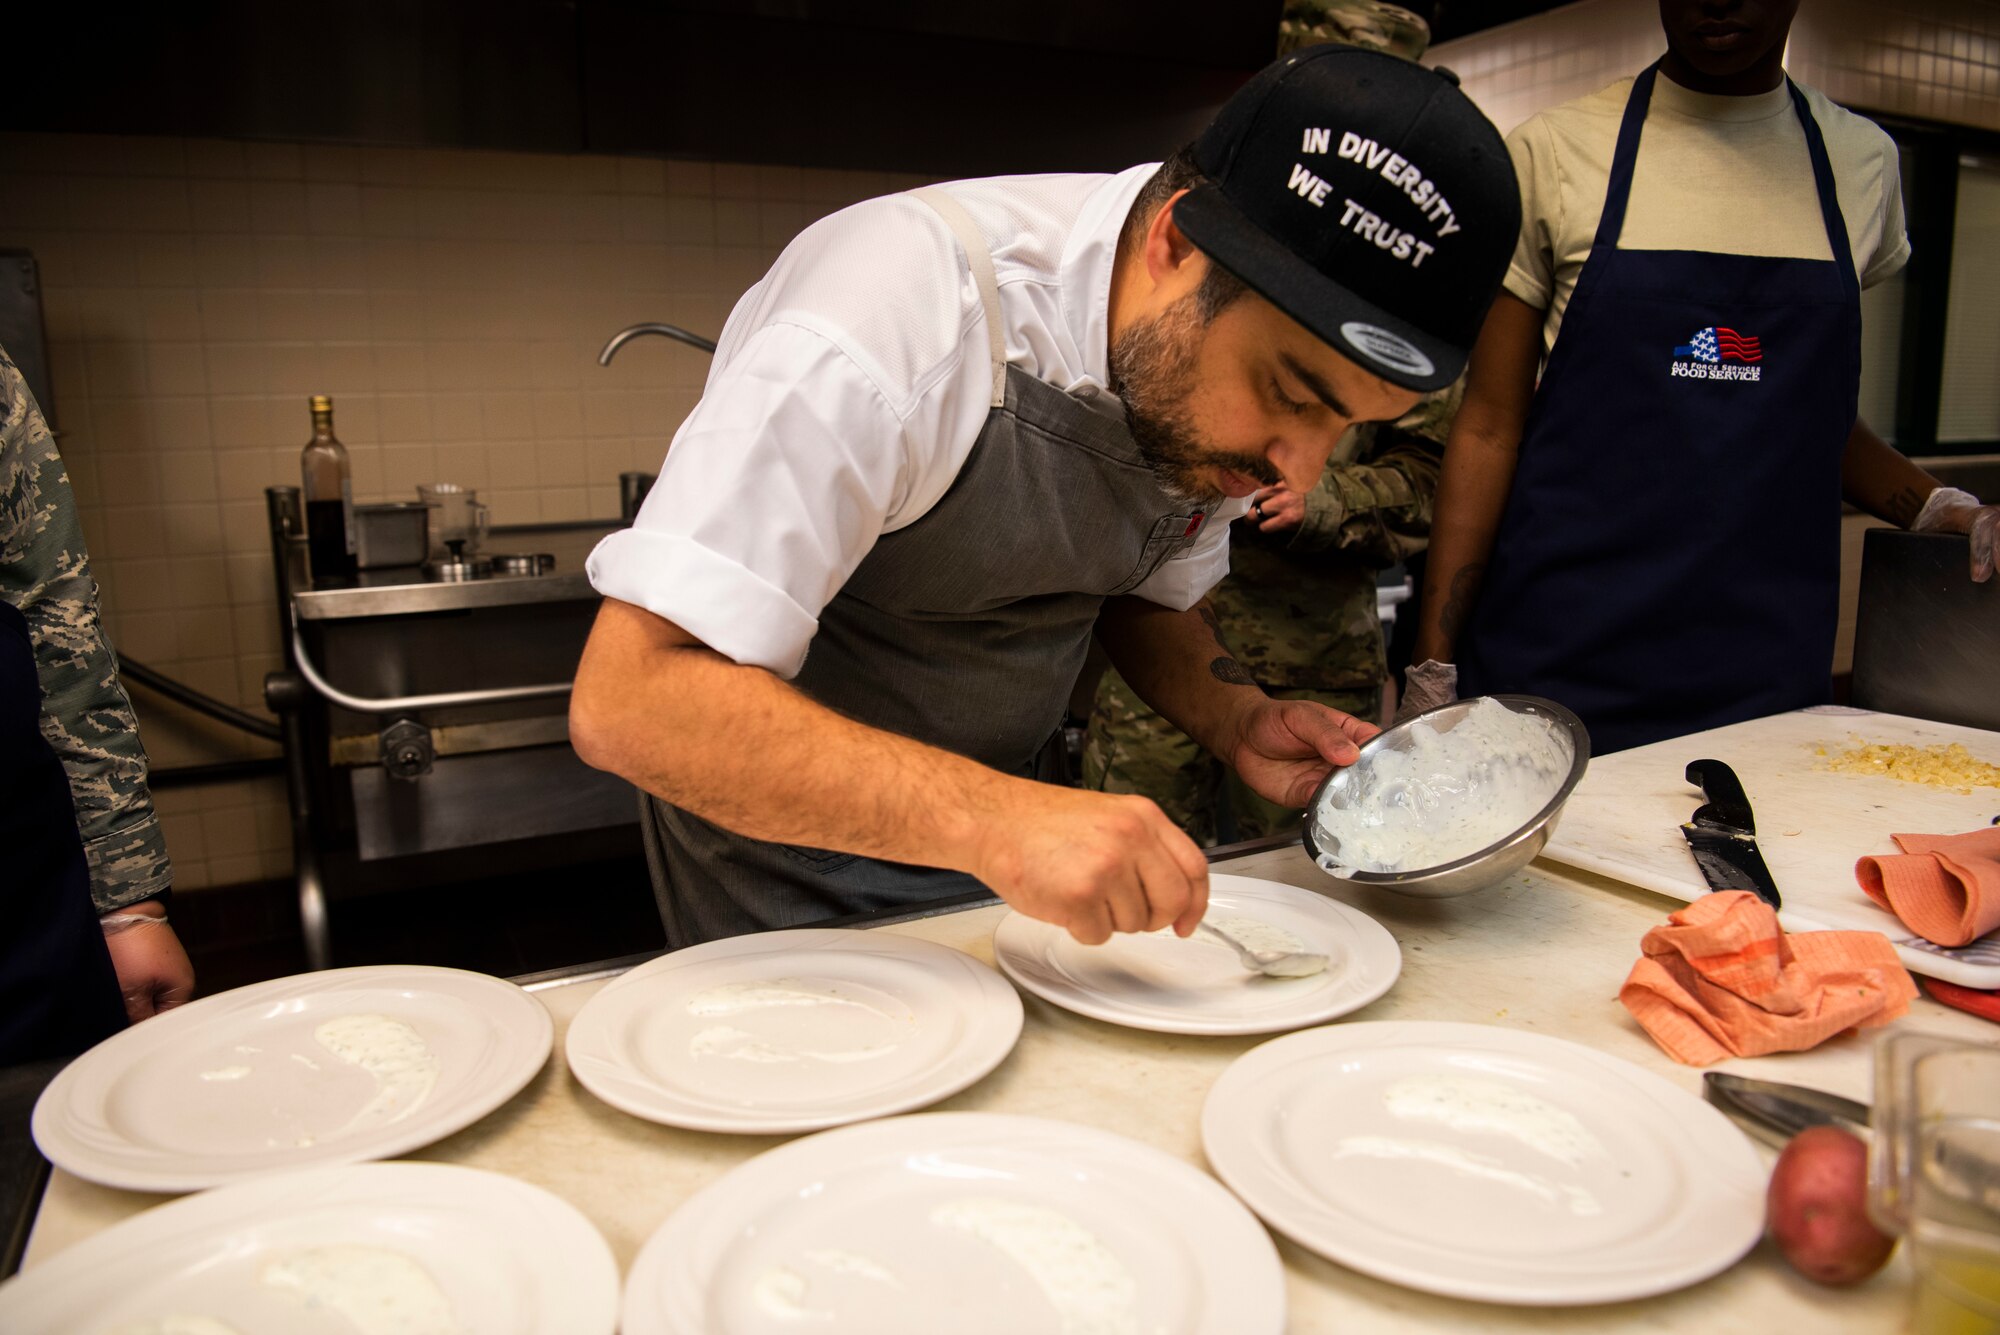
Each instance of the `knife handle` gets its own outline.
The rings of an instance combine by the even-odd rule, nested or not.
[[[1686,780],[1701,790],[1708,801],[1714,805],[1748,809],[1750,804],[1738,777],[1727,763],[1713,759],[1700,759],[1689,763],[1686,770]]]

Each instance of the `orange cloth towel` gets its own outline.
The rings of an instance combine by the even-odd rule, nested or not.
[[[2000,926],[2000,826],[1958,835],[1897,834],[1893,837],[1903,854],[1863,857],[1856,864],[1856,876],[1864,893],[1892,912],[1916,935],[1946,948],[1964,946]]]
[[[1770,907],[1746,890],[1709,893],[1669,916],[1668,925],[1651,929],[1642,940],[1642,955],[1620,990],[1620,1001],[1673,1059],[1691,1065],[1707,1065],[1724,1058],[1809,1049],[1851,1028],[1881,1025],[1904,1015],[1918,990],[1886,937],[1877,932],[1831,931],[1786,935]]]

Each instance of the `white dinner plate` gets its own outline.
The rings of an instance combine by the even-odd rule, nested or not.
[[[1284,1280],[1273,1243],[1248,1212],[1214,1181],[1180,1159],[1115,1134],[1061,1121],[981,1113],[924,1113],[830,1131],[772,1149],[732,1171],[685,1202],[642,1247],[625,1285],[623,1335],[791,1335],[801,1329],[835,1335],[1278,1335],[1285,1323]]]
[[[492,1335],[607,1335],[614,1329],[619,1294],[617,1267],[606,1241],[578,1210],[547,1191],[502,1175],[454,1165],[402,1162],[320,1168],[264,1177],[159,1205],[78,1243],[0,1287],[0,1326],[13,1335],[75,1335],[133,1331],[173,1335],[251,1335],[275,1330],[300,1335],[449,1330]]]
[[[1023,1013],[1019,997],[994,971],[958,950],[883,931],[800,928],[716,940],[667,954],[624,975],[588,1001],[567,1030],[565,1051],[574,1076],[602,1101],[640,1118],[691,1129],[736,1133],[790,1133],[907,1111],[955,1094],[991,1072],[1011,1051],[1020,1034]]]
[[[540,1002],[510,982],[474,972],[422,966],[370,966],[296,975],[219,993],[159,1015],[97,1044],[59,1073],[36,1103],[32,1126],[35,1141],[48,1160],[76,1176],[114,1187],[162,1193],[202,1189],[273,1171],[394,1157],[463,1129],[507,1101],[543,1067],[553,1044],[552,1022]]]
[[[1385,994],[1399,975],[1402,955],[1393,937],[1373,918],[1330,897],[1282,883],[1232,875],[1211,875],[1208,920],[1225,930],[1249,922],[1290,934],[1304,949],[1330,957],[1326,971],[1303,979],[1279,979],[1246,972],[1233,950],[1203,934],[1181,939],[1170,930],[1119,935],[1100,946],[1083,946],[1062,929],[1010,911],[995,932],[996,963],[1018,985],[1052,1003],[1093,1018],[1130,1027],[1177,1034],[1228,1035],[1267,1033],[1319,1024],[1361,1008]]]
[[[1589,1048],[1547,1036],[1480,1025],[1428,1022],[1374,1022],[1315,1029],[1266,1042],[1235,1061],[1211,1088],[1202,1113],[1203,1148],[1215,1173],[1273,1228],[1331,1260],[1384,1280],[1448,1296],[1508,1304],[1571,1305],[1636,1299],[1684,1287],[1722,1271],[1754,1245],[1763,1230],[1766,1175],[1751,1144],[1718,1110],[1652,1073]]]

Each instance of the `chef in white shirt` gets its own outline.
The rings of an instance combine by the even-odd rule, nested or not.
[[[1092,944],[1117,931],[1192,930],[1207,906],[1204,856],[1149,800],[1048,784],[1050,743],[1094,629],[1133,688],[1272,800],[1296,807],[1375,727],[1314,703],[1268,699],[1229,654],[1200,600],[1227,569],[1227,525],[1259,486],[1309,487],[1344,430],[1357,421],[1392,419],[1458,375],[1506,266],[1518,226],[1518,192],[1502,140],[1447,75],[1354,47],[1298,51],[1251,79],[1188,151],[1123,173],[969,180],[864,202],[806,228],[731,313],[701,402],[680,429],[636,524],[603,540],[587,567],[605,602],[576,676],[570,735],[580,755],[645,790],[645,837],[670,946],[987,890]]]

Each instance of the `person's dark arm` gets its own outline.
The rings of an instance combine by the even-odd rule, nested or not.
[[[1524,427],[1536,384],[1545,314],[1503,290],[1489,312],[1469,361],[1464,401],[1452,424],[1437,493],[1414,661],[1454,663],[1457,641],[1477,597],[1514,477]]]
[[[1886,442],[1861,419],[1856,419],[1842,457],[1842,489],[1844,497],[1858,508],[1899,527],[1912,527],[1932,492],[1940,485],[1930,474]]]
[[[1858,417],[1851,431],[1842,460],[1842,495],[1857,507],[1899,527],[1920,531],[1964,534],[1968,536],[1971,576],[1980,583],[1992,578],[2000,559],[2000,505],[1983,505],[1969,493],[1942,486],[1933,476],[1888,444]]]

